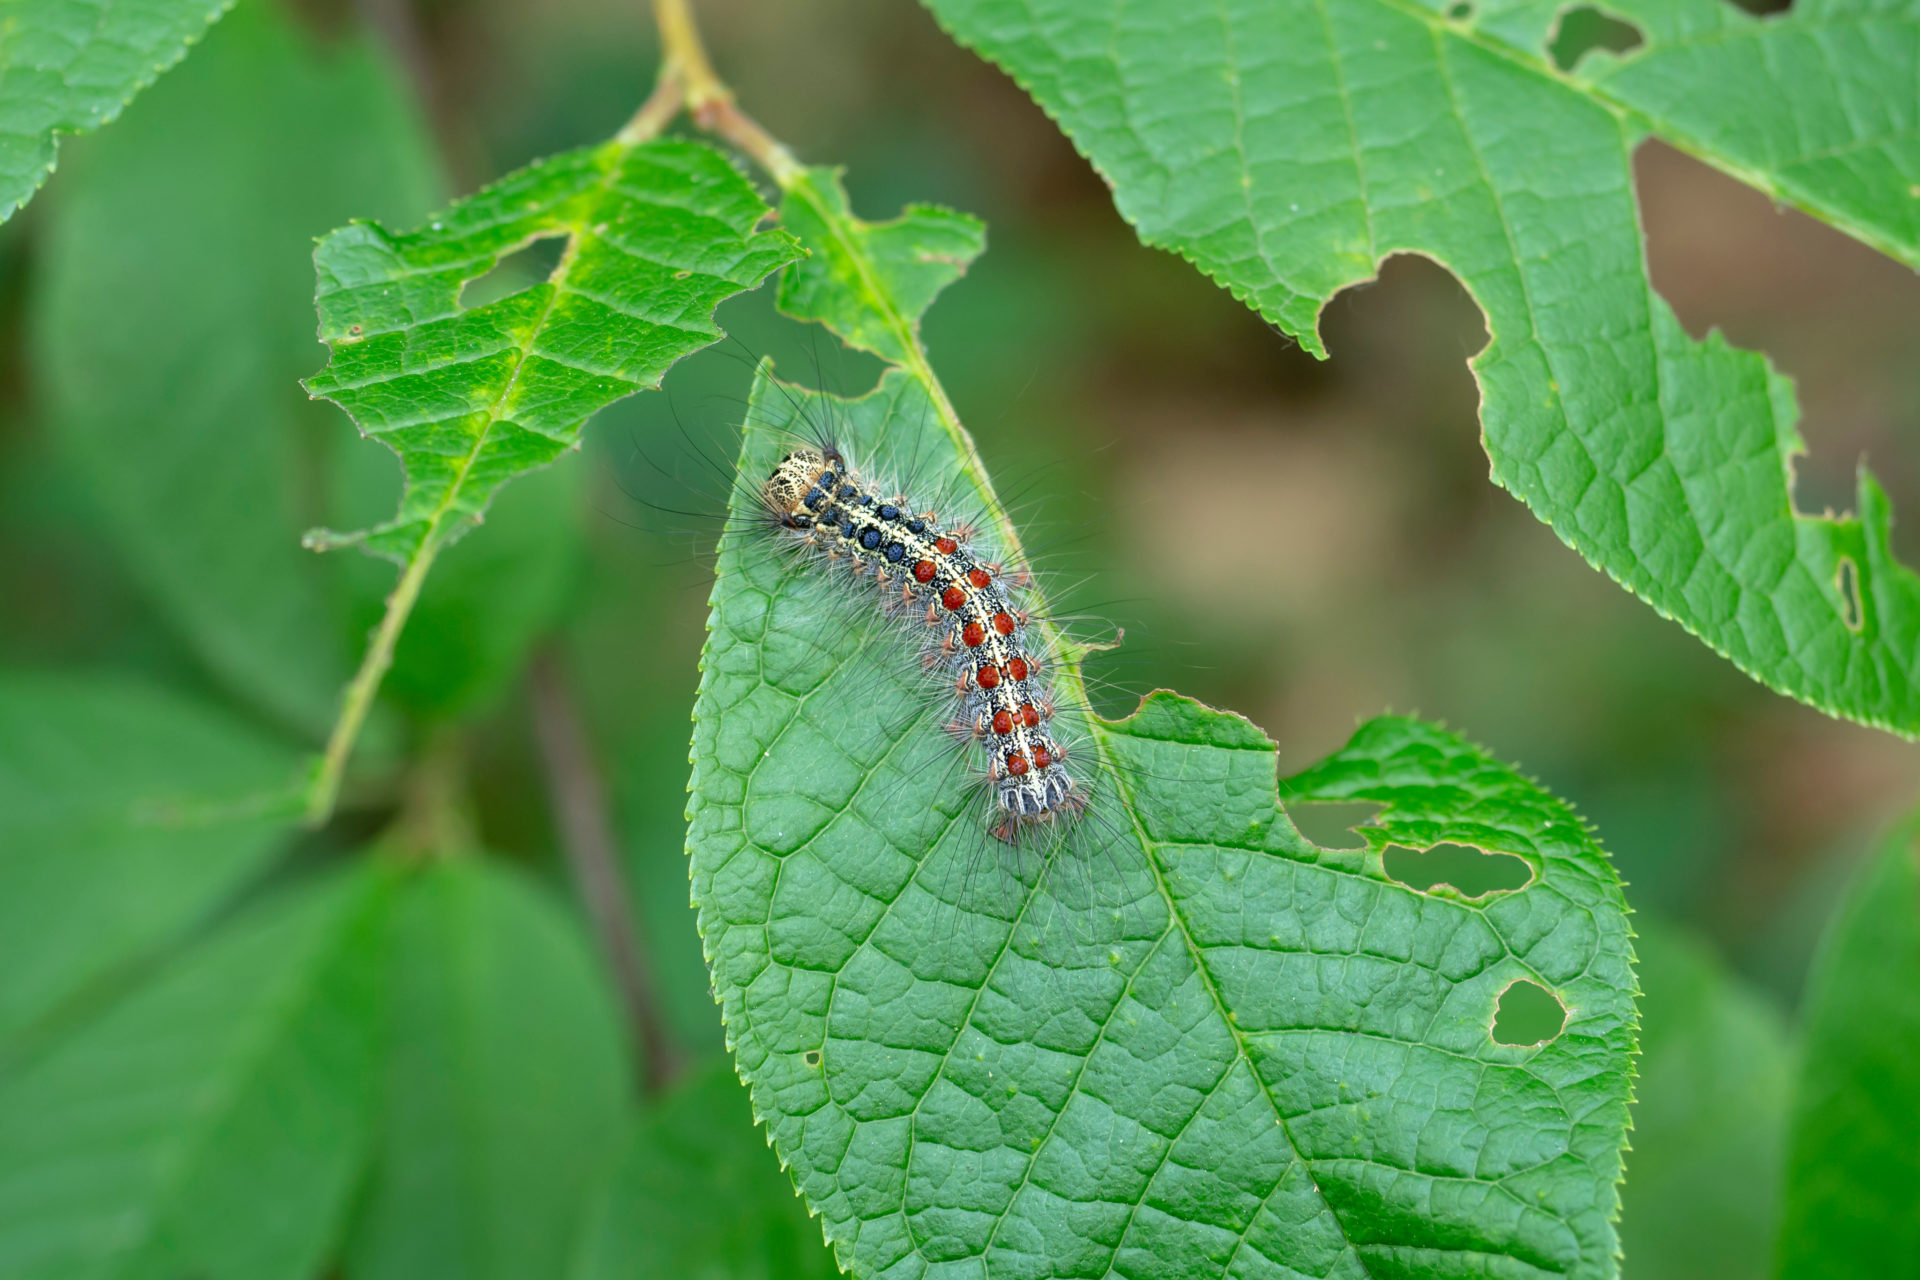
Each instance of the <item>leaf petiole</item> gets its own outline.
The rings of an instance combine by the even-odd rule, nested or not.
[[[335,808],[346,765],[386,672],[390,669],[399,636],[418,599],[422,586],[439,550],[439,539],[430,534],[407,564],[393,592],[388,596],[382,616],[359,667],[345,691],[341,711],[307,790],[305,820],[309,827],[323,826]]]

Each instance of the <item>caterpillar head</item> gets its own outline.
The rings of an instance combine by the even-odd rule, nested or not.
[[[786,454],[763,486],[760,496],[766,508],[789,527],[804,528],[812,524],[812,514],[806,503],[807,496],[815,489],[828,462],[821,452],[809,448],[800,448]]]

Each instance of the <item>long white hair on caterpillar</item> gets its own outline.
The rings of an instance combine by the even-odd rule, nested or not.
[[[1122,918],[1154,893],[1122,782],[1097,746],[1076,663],[1110,644],[1075,640],[1044,609],[1030,569],[1005,552],[1002,527],[944,431],[929,428],[923,391],[896,373],[868,396],[850,401],[761,378],[730,489],[734,493],[722,565],[735,572],[757,563],[778,568],[755,578],[768,604],[757,662],[766,679],[807,699],[801,714],[864,773],[853,796],[802,767],[789,779],[755,778],[754,791],[808,801],[812,834],[767,830],[771,845],[836,841],[827,810],[836,805],[858,808],[857,820],[920,865],[915,879],[956,917],[981,916],[992,933],[1019,920],[1029,932],[1074,938],[1059,960],[1081,968],[1087,943],[1136,933]],[[1061,915],[1103,920],[1058,930]]]

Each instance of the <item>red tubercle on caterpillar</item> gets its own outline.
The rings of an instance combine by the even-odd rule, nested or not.
[[[1016,626],[1014,618],[1007,613],[1003,611],[995,614],[991,620],[994,628],[1001,636],[1008,636],[1012,634]]]
[[[968,572],[968,579],[975,588],[983,590],[987,588],[992,581],[991,576],[985,569],[977,567]]]
[[[991,720],[993,731],[997,734],[1004,736],[1012,732],[1014,722],[1013,717],[1010,713],[1003,709],[994,713]]]
[[[1040,769],[1047,769],[1053,762],[1052,755],[1045,746],[1036,746],[1033,751],[1033,766]]]
[[[1041,718],[1039,713],[1032,704],[1028,703],[1019,708],[1016,714],[1020,723],[1029,728],[1037,727]]]
[[[994,665],[983,665],[973,676],[982,690],[990,690],[997,687],[1001,681],[1000,670]]]
[[[942,593],[941,600],[942,605],[949,611],[956,611],[964,607],[968,597],[965,591],[957,586],[950,586]]]
[[[943,555],[951,555],[958,551],[958,544],[952,537],[941,537],[935,541],[935,549]]]
[[[1031,665],[1025,657],[1016,656],[1008,662],[1008,673],[1016,680],[1023,681],[1029,678],[1030,673],[1037,670],[1037,663]]]
[[[1016,777],[1022,776],[1028,772],[1030,766],[1028,760],[1022,753],[1014,752],[1006,756],[1006,770],[1009,775]]]
[[[970,647],[977,647],[985,641],[985,630],[978,622],[967,622],[962,630],[961,637],[964,644]]]
[[[928,583],[936,576],[937,566],[930,560],[920,560],[913,567],[912,574],[916,581],[922,584]]]

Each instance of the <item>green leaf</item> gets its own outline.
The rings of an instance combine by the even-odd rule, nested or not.
[[[790,266],[780,282],[780,310],[801,319],[821,322],[849,344],[896,364],[910,364],[917,346],[919,320],[941,290],[958,278],[985,248],[985,226],[975,217],[930,205],[910,205],[898,219],[880,224],[865,223],[852,214],[838,169],[805,169],[787,188],[781,207],[781,221],[810,253],[807,258]]]
[[[86,133],[112,120],[135,95],[183,57],[189,47],[231,4],[233,0],[15,0],[0,21],[0,222],[26,203],[54,169],[58,134]]]
[[[854,1274],[1023,1275],[1614,1275],[1616,1186],[1626,1126],[1634,990],[1621,888],[1605,857],[1568,809],[1459,739],[1409,720],[1375,720],[1340,754],[1286,785],[1293,800],[1371,800],[1386,806],[1361,851],[1320,850],[1301,837],[1278,805],[1273,744],[1246,721],[1161,692],[1124,722],[1089,721],[1073,663],[1055,664],[1062,716],[1082,755],[1112,767],[1073,848],[1020,860],[991,842],[940,731],[922,714],[925,682],[916,655],[833,606],[831,588],[772,554],[739,519],[721,547],[695,730],[690,856],[704,942],[738,1062],[781,1155]],[[878,458],[935,493],[991,490],[968,469],[919,383],[895,370],[866,398],[843,402],[772,384],[762,371],[743,448],[742,475],[767,473],[802,416],[835,422],[856,457]],[[1512,853],[1533,869],[1527,888],[1479,901],[1394,884],[1380,861],[1388,842],[1422,848],[1442,839]],[[1501,1045],[1489,1036],[1499,996],[1519,980],[1540,983],[1571,1013],[1562,1032],[1542,1046]]]
[[[729,1062],[723,1060],[697,1072],[651,1110],[632,1139],[610,1181],[594,1196],[572,1274],[573,1280],[623,1280],[655,1276],[689,1280],[806,1280],[839,1275],[792,1184],[782,1173],[750,1111],[748,1099]]]
[[[1636,959],[1642,985],[1640,1046],[1621,1228],[1629,1274],[1637,1280],[1760,1280],[1771,1272],[1793,1062],[1781,1014],[1732,975],[1696,941],[1637,916]]]
[[[330,722],[356,630],[348,623],[335,568],[298,548],[299,535],[348,477],[324,465],[336,414],[302,397],[297,379],[320,361],[311,312],[311,240],[357,211],[416,217],[432,206],[436,187],[431,146],[386,63],[357,38],[309,49],[283,6],[249,3],[214,32],[190,64],[142,99],[120,125],[77,151],[51,202],[33,326],[45,415],[62,455],[82,478],[123,561],[220,681],[289,724],[314,734]],[[395,476],[370,476],[376,493],[390,502]]]
[[[627,1065],[610,996],[575,920],[516,874],[474,859],[432,865],[410,884],[396,913],[389,985],[393,1031],[382,1143],[368,1197],[347,1249],[348,1274],[358,1280],[384,1277],[537,1280],[562,1274],[586,1189],[614,1155],[628,1121]]]
[[[1920,735],[1920,579],[1892,558],[1886,497],[1863,471],[1852,517],[1799,516],[1789,494],[1797,410],[1789,381],[1715,334],[1695,342],[1650,287],[1632,185],[1631,152],[1651,131],[1918,261],[1920,142],[1911,104],[1920,19],[1911,4],[1803,0],[1790,17],[1754,21],[1723,0],[1639,0],[1606,7],[1642,18],[1648,47],[1620,63],[1592,54],[1573,78],[1554,70],[1542,47],[1557,0],[1480,3],[1460,22],[1444,0],[1245,0],[1201,11],[1182,0],[926,0],[950,31],[1007,70],[1051,113],[1112,186],[1118,208],[1147,243],[1176,251],[1318,355],[1320,309],[1393,253],[1423,253],[1455,272],[1485,312],[1492,341],[1473,361],[1493,475],[1589,560],[1765,684],[1838,716]]]
[[[298,761],[291,751],[214,709],[135,681],[106,676],[7,673],[0,679],[0,820],[0,1021],[0,1045],[77,995],[116,975],[208,914],[272,856],[299,816],[292,788]],[[277,790],[283,799],[277,811],[263,800]]]
[[[618,398],[655,386],[674,361],[723,337],[712,316],[716,306],[799,255],[789,235],[753,229],[769,210],[745,179],[714,149],[691,141],[655,140],[636,145],[617,140],[537,162],[452,205],[422,229],[400,235],[366,222],[329,233],[315,253],[321,335],[334,352],[327,368],[307,381],[308,390],[347,409],[364,433],[393,447],[408,474],[397,518],[353,535],[318,534],[315,546],[356,543],[405,564],[457,537],[480,518],[500,486],[576,447],[585,418]],[[550,278],[485,305],[463,307],[463,286],[538,239],[564,237],[565,249]]]
[[[97,1280],[189,1276],[205,1280],[301,1280],[317,1273],[347,1205],[371,1135],[377,1091],[380,942],[390,879],[365,865],[353,873],[302,886],[260,905],[156,975],[154,980],[0,1087],[0,1273],[16,1280]]]
[[[1920,1278],[1920,1038],[1920,829],[1909,821],[1864,871],[1828,929],[1810,977],[1803,1020],[1803,1060],[1795,1092],[1778,1273],[1785,1280],[1807,1277],[1873,1277],[1877,1280]]]

